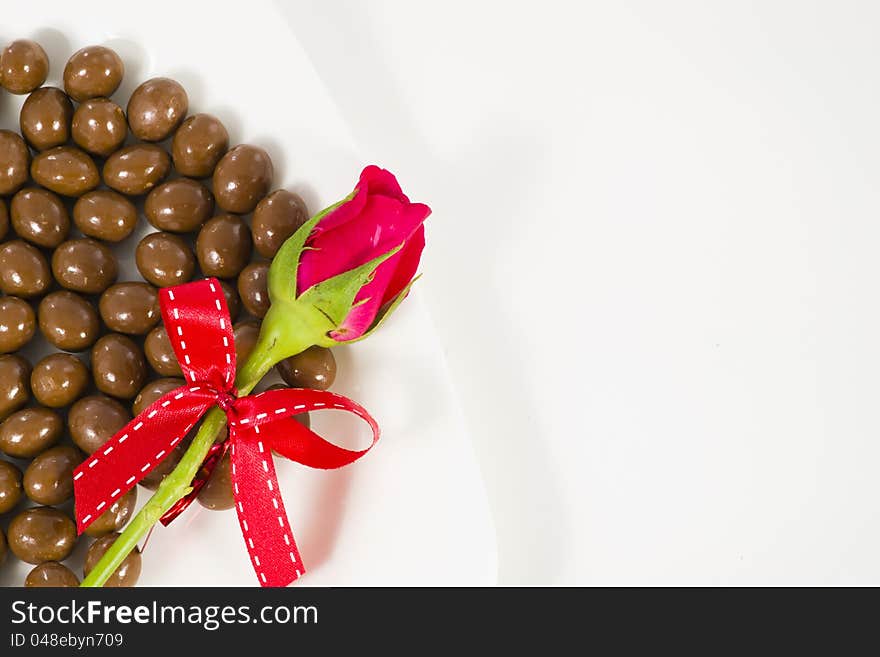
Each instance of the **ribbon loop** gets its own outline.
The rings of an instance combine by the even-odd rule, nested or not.
[[[160,307],[165,328],[187,383],[202,382],[219,391],[233,392],[236,363],[232,326],[221,285],[216,279],[207,279],[160,290]]]

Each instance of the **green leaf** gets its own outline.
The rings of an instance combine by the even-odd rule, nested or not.
[[[395,297],[393,301],[382,309],[375,319],[373,325],[365,333],[358,337],[350,340],[332,341],[336,344],[351,344],[363,340],[374,333],[388,318],[398,307],[408,295],[413,285],[421,276],[421,274],[412,279],[408,285]]]
[[[268,289],[271,302],[282,299],[292,301],[296,298],[297,288],[297,272],[302,251],[306,248],[305,243],[315,227],[326,215],[353,198],[356,192],[352,192],[349,196],[321,211],[300,227],[291,237],[286,240],[273,259],[268,275]]]
[[[362,287],[370,281],[375,271],[382,263],[395,254],[403,247],[404,241],[400,245],[358,267],[321,282],[304,291],[297,300],[298,303],[306,303],[317,309],[323,314],[337,327],[341,324],[352,308],[355,297]]]

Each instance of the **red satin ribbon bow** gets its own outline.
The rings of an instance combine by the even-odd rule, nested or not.
[[[160,307],[165,326],[187,383],[159,398],[80,465],[74,472],[77,526],[80,533],[164,459],[213,405],[219,406],[227,413],[231,462],[231,475],[236,511],[253,567],[262,586],[287,586],[305,572],[280,495],[271,451],[312,468],[331,469],[351,463],[365,454],[380,436],[376,422],[359,404],[332,392],[304,389],[275,390],[238,398],[234,386],[236,360],[231,323],[222,290],[215,278],[160,290]],[[299,423],[293,415],[321,409],[337,409],[354,413],[371,425],[373,443],[363,451],[352,451],[333,445]]]

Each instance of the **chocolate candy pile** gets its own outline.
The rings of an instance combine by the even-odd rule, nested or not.
[[[35,567],[25,579],[25,586],[77,586],[78,576],[65,564],[78,542],[72,517],[74,468],[149,404],[184,382],[159,314],[157,289],[208,276],[220,278],[232,318],[238,362],[243,362],[256,342],[269,302],[266,286],[269,262],[284,241],[308,219],[308,212],[300,196],[282,189],[272,191],[273,165],[265,150],[245,143],[230,148],[227,130],[214,115],[190,114],[186,90],[174,80],[154,77],[134,89],[125,109],[111,98],[123,80],[124,64],[114,50],[94,45],[74,53],[63,70],[63,89],[43,86],[49,74],[49,59],[38,43],[17,39],[0,53],[0,84],[7,93],[27,95],[20,112],[18,131],[0,129],[0,536],[0,568],[11,554]],[[336,365],[330,350],[315,347],[277,366],[287,386],[326,389],[334,380]],[[90,541],[83,568],[86,575],[135,512],[137,488],[113,504],[86,532]],[[209,510],[233,507],[228,460],[222,460],[198,499]],[[106,585],[133,586],[141,571],[141,554],[135,549]],[[153,490],[174,467],[189,443],[185,440],[141,484]],[[120,260],[132,252],[141,280],[120,281]],[[138,239],[144,228],[141,213],[155,230]]]

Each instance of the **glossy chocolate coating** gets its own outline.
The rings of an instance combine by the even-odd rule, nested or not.
[[[34,334],[36,326],[36,320],[34,312],[29,303],[16,297],[4,296],[0,298],[0,353],[8,353],[17,351],[29,342]]]
[[[157,289],[148,283],[134,282],[116,283],[107,289],[100,297],[99,306],[100,315],[109,330],[130,335],[145,335],[159,322],[160,316]]]
[[[67,289],[87,294],[99,294],[109,287],[116,279],[118,272],[118,264],[115,256],[109,248],[100,242],[89,238],[80,238],[65,242],[56,249],[52,257],[52,271],[57,282]]]
[[[11,414],[26,404],[30,397],[29,379],[31,372],[30,364],[22,356],[11,354],[6,355],[0,355],[0,421],[4,420]]]
[[[135,587],[141,572],[142,564],[141,554],[138,548],[134,548],[126,557],[120,565],[109,578],[103,586],[108,587]],[[84,564],[84,575],[87,576],[105,553],[113,544],[120,535],[116,533],[112,533],[99,538],[89,547]]]
[[[24,584],[25,588],[36,588],[45,587],[50,588],[73,587],[78,587],[80,583],[75,574],[67,567],[57,562],[49,561],[40,564],[34,567],[27,575]]]
[[[5,293],[24,298],[28,298],[42,294],[48,289],[51,283],[51,276],[45,256],[33,246],[21,240],[15,240],[3,244],[0,248],[0,289]]]
[[[22,472],[12,463],[0,459],[0,515],[7,513],[13,509],[21,499],[23,494],[22,478],[23,478]]]
[[[69,412],[67,420],[69,432],[74,443],[87,454],[91,454],[99,448],[131,420],[131,416],[123,405],[114,399],[103,395],[93,395],[81,399],[74,403]]]
[[[162,77],[149,80],[143,83],[133,92],[129,101],[126,114],[133,134],[139,139],[150,142],[160,141],[170,136],[186,117],[188,106],[188,98],[186,92],[178,82]]]
[[[238,278],[237,289],[243,305],[248,312],[259,318],[265,317],[270,305],[267,282],[269,263],[265,262],[251,263],[243,269]]]
[[[132,405],[132,414],[136,416],[153,403],[167,393],[186,384],[183,378],[172,377],[167,377],[154,380],[146,384],[137,395]]]
[[[0,449],[6,454],[15,458],[33,458],[59,441],[63,430],[63,422],[61,417],[56,411],[41,407],[33,407],[20,410],[12,414],[0,424]]]
[[[128,126],[122,108],[112,101],[106,98],[95,98],[83,102],[74,113],[71,126],[71,135],[75,143],[89,153],[102,157],[107,157],[121,147],[126,138]]]
[[[121,530],[133,514],[137,499],[137,488],[136,486],[116,501],[103,513],[86,528],[84,533],[89,536],[94,537],[98,537]]]
[[[129,195],[137,195],[146,194],[164,179],[169,172],[171,163],[168,153],[160,147],[153,144],[135,144],[123,148],[112,154],[104,164],[103,175],[105,184],[118,192]]]
[[[63,72],[64,87],[68,95],[78,102],[97,97],[109,97],[117,90],[124,76],[124,64],[116,52],[103,46],[87,46],[74,53],[68,61]]]
[[[227,152],[217,165],[213,177],[213,188],[217,206],[227,212],[242,214],[252,212],[258,203],[269,191],[274,174],[272,162],[268,154],[264,149],[250,145],[239,145]]]
[[[2,566],[6,560],[8,551],[8,547],[4,532],[0,528],[0,566]]]
[[[232,278],[238,275],[250,259],[252,244],[250,230],[240,217],[226,214],[215,217],[207,222],[200,231],[196,243],[196,254],[202,271],[205,276],[214,276],[220,278]]]
[[[38,307],[39,328],[44,337],[57,348],[73,352],[85,350],[97,340],[101,329],[98,314],[90,302],[76,293],[64,290],[51,293],[43,298]]]
[[[208,114],[196,114],[187,118],[176,131],[172,144],[172,155],[175,168],[183,175],[195,178],[203,178],[211,176],[217,164],[228,150],[229,138],[226,128],[216,117]]]
[[[10,203],[10,215],[12,228],[20,237],[40,247],[55,248],[66,239],[70,230],[70,221],[67,209],[62,201],[56,194],[41,188],[25,188],[16,193]]]
[[[34,397],[41,405],[51,408],[60,408],[70,405],[84,393],[90,383],[90,374],[86,366],[77,357],[64,353],[53,353],[40,360],[34,367],[30,377],[31,389]]]
[[[276,367],[283,380],[291,387],[298,388],[308,388],[320,390],[325,390],[331,386],[336,376],[336,362],[331,350],[324,347],[313,346],[303,352],[279,362]]]
[[[124,196],[112,190],[95,190],[84,195],[78,199],[73,209],[73,221],[80,231],[87,236],[110,242],[118,242],[129,236],[137,226],[137,211],[133,203]]]
[[[48,561],[62,561],[70,555],[76,543],[76,528],[71,518],[59,510],[45,506],[28,509],[20,513],[11,521],[8,531],[8,541],[10,550],[21,560],[33,564],[39,564]]]
[[[239,366],[245,362],[255,346],[259,336],[260,328],[260,323],[255,321],[246,320],[235,324],[233,328],[235,348],[236,352],[236,362]]]
[[[198,502],[204,507],[211,510],[224,510],[232,508],[235,504],[231,479],[231,461],[228,451],[216,466],[200,491],[197,497]]]
[[[252,228],[254,247],[260,255],[269,259],[273,258],[283,243],[299,229],[309,218],[305,203],[299,195],[283,189],[274,191],[259,202],[254,210],[252,220]]]
[[[197,231],[211,216],[214,205],[213,197],[207,187],[198,181],[186,178],[180,178],[163,184],[152,190],[147,197],[144,206],[144,213],[151,224],[161,230],[180,233]]]
[[[32,147],[40,151],[63,145],[70,139],[70,130],[73,114],[73,106],[69,98],[62,90],[52,87],[44,87],[32,92],[25,101],[20,112],[20,124],[21,134]]]
[[[14,94],[27,94],[41,86],[47,78],[49,69],[49,59],[44,49],[37,42],[27,39],[19,39],[9,44],[0,54],[0,84],[8,91]]]
[[[100,175],[94,162],[88,154],[78,148],[70,146],[60,146],[43,152],[35,156],[31,164],[31,176],[35,182],[56,193],[66,196],[77,197],[97,187],[100,182]]]
[[[23,481],[26,494],[34,502],[45,505],[57,505],[73,497],[73,471],[83,460],[81,452],[73,446],[57,446],[46,450],[37,456],[26,469]]]
[[[0,161],[3,165],[0,169],[0,196],[12,195],[21,188],[28,179],[30,156],[27,146],[22,138],[17,134],[8,130],[0,130]]]
[[[146,364],[140,347],[129,337],[119,334],[108,334],[99,339],[94,345],[91,355],[91,368],[95,384],[98,390],[108,395],[122,399],[132,399],[142,387],[146,377]]]
[[[164,326],[160,325],[154,328],[147,336],[144,342],[145,355],[150,365],[157,374],[167,377],[172,376],[181,376],[182,372]]]
[[[196,259],[188,243],[176,235],[166,232],[156,232],[148,235],[143,238],[136,248],[135,255],[137,267],[144,279],[159,287],[165,287],[177,285],[190,281],[195,271]]]

